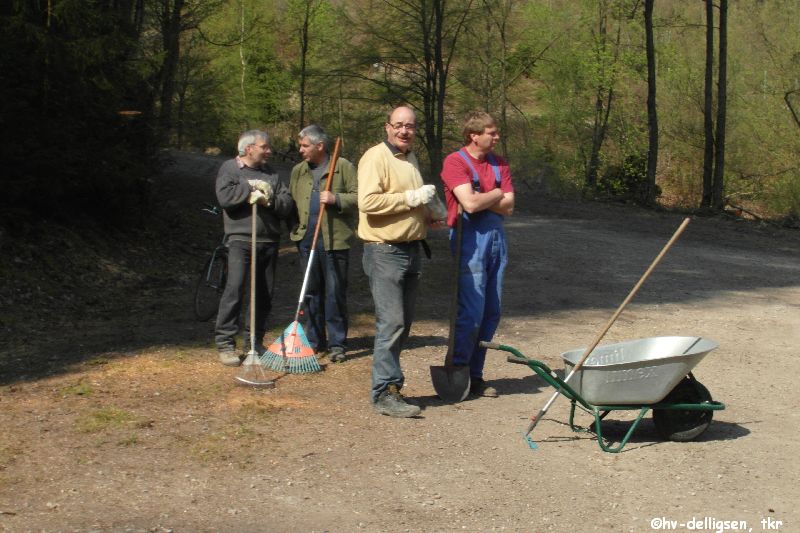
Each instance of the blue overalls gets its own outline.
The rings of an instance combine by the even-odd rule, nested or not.
[[[503,227],[503,216],[488,210],[471,214],[464,212],[462,216],[462,244],[459,274],[458,305],[454,346],[454,365],[469,365],[471,378],[482,378],[486,350],[478,346],[478,341],[491,340],[499,324],[501,312],[501,296],[504,272],[508,261],[506,240]],[[467,163],[473,174],[472,186],[477,192],[481,192],[478,173],[467,155],[461,150],[459,154]],[[499,168],[493,156],[489,153],[487,158],[495,174],[495,187],[500,187],[501,178]],[[450,235],[451,250],[455,251],[456,230],[451,228]]]

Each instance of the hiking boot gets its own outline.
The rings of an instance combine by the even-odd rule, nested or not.
[[[493,387],[487,385],[486,381],[481,378],[473,377],[470,384],[470,394],[474,396],[483,397],[489,397],[494,398],[498,397],[498,391]]]
[[[315,354],[324,354],[329,351],[329,347],[327,341],[319,341],[315,344],[309,338],[309,342]]]
[[[379,396],[373,405],[374,409],[378,412],[387,416],[405,418],[414,417],[420,414],[421,410],[418,406],[408,404],[400,393],[396,385],[390,384]]]
[[[343,347],[337,346],[333,346],[328,353],[328,357],[331,362],[335,363],[342,362],[346,360],[346,356]]]
[[[221,363],[226,366],[231,366],[235,367],[240,365],[242,360],[239,353],[232,349],[225,350],[219,350],[219,358]]]

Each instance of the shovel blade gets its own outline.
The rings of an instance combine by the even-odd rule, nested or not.
[[[436,393],[443,401],[450,403],[455,403],[463,401],[468,396],[470,385],[470,375],[468,366],[431,366],[430,371],[432,383]]]

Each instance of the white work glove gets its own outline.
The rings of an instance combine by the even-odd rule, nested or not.
[[[405,199],[408,206],[412,208],[419,206],[421,204],[427,204],[435,196],[436,192],[435,186],[427,183],[418,189],[405,191]]]
[[[271,185],[267,182],[263,180],[255,179],[251,179],[253,180],[248,180],[248,184],[249,184],[252,190],[258,190],[264,193],[268,196],[272,196],[272,189]]]
[[[266,207],[269,203],[269,197],[259,190],[255,190],[249,194],[248,200],[249,204],[258,204]]]

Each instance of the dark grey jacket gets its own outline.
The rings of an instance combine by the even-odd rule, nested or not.
[[[280,181],[277,172],[268,165],[255,169],[245,166],[240,168],[237,159],[232,159],[223,163],[219,169],[216,181],[216,194],[218,202],[223,211],[225,235],[230,239],[239,240],[250,240],[252,228],[252,206],[247,202],[251,189],[247,180],[258,179],[268,182],[273,190],[273,196],[268,206],[258,206],[257,211],[256,233],[258,242],[280,242],[281,221],[288,218],[292,213],[294,205],[287,186]]]

